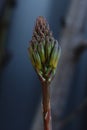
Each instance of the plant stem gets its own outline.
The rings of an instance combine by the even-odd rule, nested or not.
[[[45,82],[46,83],[42,83],[42,99],[43,113],[43,118],[44,126],[44,130],[52,130],[51,121],[51,112],[50,99],[50,86]]]

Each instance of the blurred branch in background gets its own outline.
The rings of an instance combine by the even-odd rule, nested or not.
[[[87,98],[83,99],[85,100],[79,105],[81,106],[79,106],[74,110],[73,111],[71,114],[66,117],[64,118],[66,119],[60,120],[59,119],[58,123],[61,128],[63,127],[64,129],[64,126],[71,122],[73,120],[74,120],[75,117],[79,115],[77,114],[81,114],[79,113],[82,112],[87,106]]]
[[[12,12],[13,8],[16,4],[16,1],[14,0],[3,0],[5,1],[0,1],[1,5],[0,14],[0,68],[4,67],[4,66],[7,62],[9,58],[10,54],[9,56],[9,52],[7,52],[6,48],[7,44],[6,44],[8,33],[9,27],[10,27]]]
[[[52,113],[53,121],[52,119],[53,124],[53,128],[54,130],[58,130],[62,129],[61,125],[59,125],[60,121],[58,124],[58,122],[63,116],[65,108],[66,107],[69,94],[72,84],[73,77],[75,72],[76,64],[77,64],[81,54],[87,47],[87,39],[84,38],[84,34],[85,30],[87,15],[86,16],[87,8],[87,0],[71,0],[71,4],[69,8],[68,13],[64,22],[63,21],[64,27],[62,31],[61,41],[60,41],[62,49],[62,54],[60,60],[56,77],[52,85],[54,86],[52,90]],[[32,128],[32,130],[38,129],[42,129],[41,114],[40,109],[38,109],[38,110],[34,124],[34,125]],[[76,114],[77,108],[74,115],[74,112],[68,117],[64,119],[62,123],[64,124],[68,122],[70,118],[71,120],[72,118]],[[83,108],[84,107],[87,100],[85,101],[84,99],[84,101],[78,110]],[[74,106],[73,107],[74,109]]]

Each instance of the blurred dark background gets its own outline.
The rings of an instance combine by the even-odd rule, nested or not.
[[[49,23],[50,27],[53,32],[54,36],[56,39],[60,39],[62,29],[65,27],[65,21],[64,21],[70,4],[70,0],[35,0],[0,0],[0,130],[30,130],[33,123],[33,121],[37,111],[37,106],[41,99],[41,90],[40,83],[36,74],[32,66],[28,56],[28,52],[27,49],[29,45],[29,40],[31,40],[32,34],[33,29],[36,18],[41,15],[42,16],[46,17],[46,18]],[[65,116],[70,111],[72,111],[72,105],[75,106],[86,96],[87,88],[86,89],[87,83],[87,79],[86,81],[87,73],[87,51],[85,51],[81,56],[76,66],[76,69],[72,83],[69,98],[67,101],[67,106],[69,107],[66,107]],[[64,129],[74,130],[79,127],[77,127],[79,123],[75,121],[74,125],[70,124],[69,126]],[[83,126],[81,129],[81,126],[78,130],[83,129]],[[76,101],[75,100],[77,96],[78,94],[78,97]],[[82,95],[80,94],[85,94],[86,95]],[[83,124],[85,123],[81,121]]]

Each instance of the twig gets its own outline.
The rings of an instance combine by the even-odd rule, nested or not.
[[[43,95],[42,100],[42,105],[43,109],[42,107],[43,111],[43,116],[44,126],[44,130],[51,130],[52,129],[51,122],[51,112],[50,99],[50,86],[46,83],[42,83],[42,97]]]

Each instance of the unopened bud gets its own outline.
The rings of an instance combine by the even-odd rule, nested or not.
[[[53,78],[55,75],[55,73],[59,59],[61,50],[57,40],[56,41],[52,35],[52,32],[50,31],[49,26],[46,21],[46,19],[45,19],[41,16],[39,16],[36,21],[36,23],[32,38],[32,40],[30,42],[30,46],[28,50],[29,50],[30,58],[33,65],[40,78],[43,82],[51,82]]]

